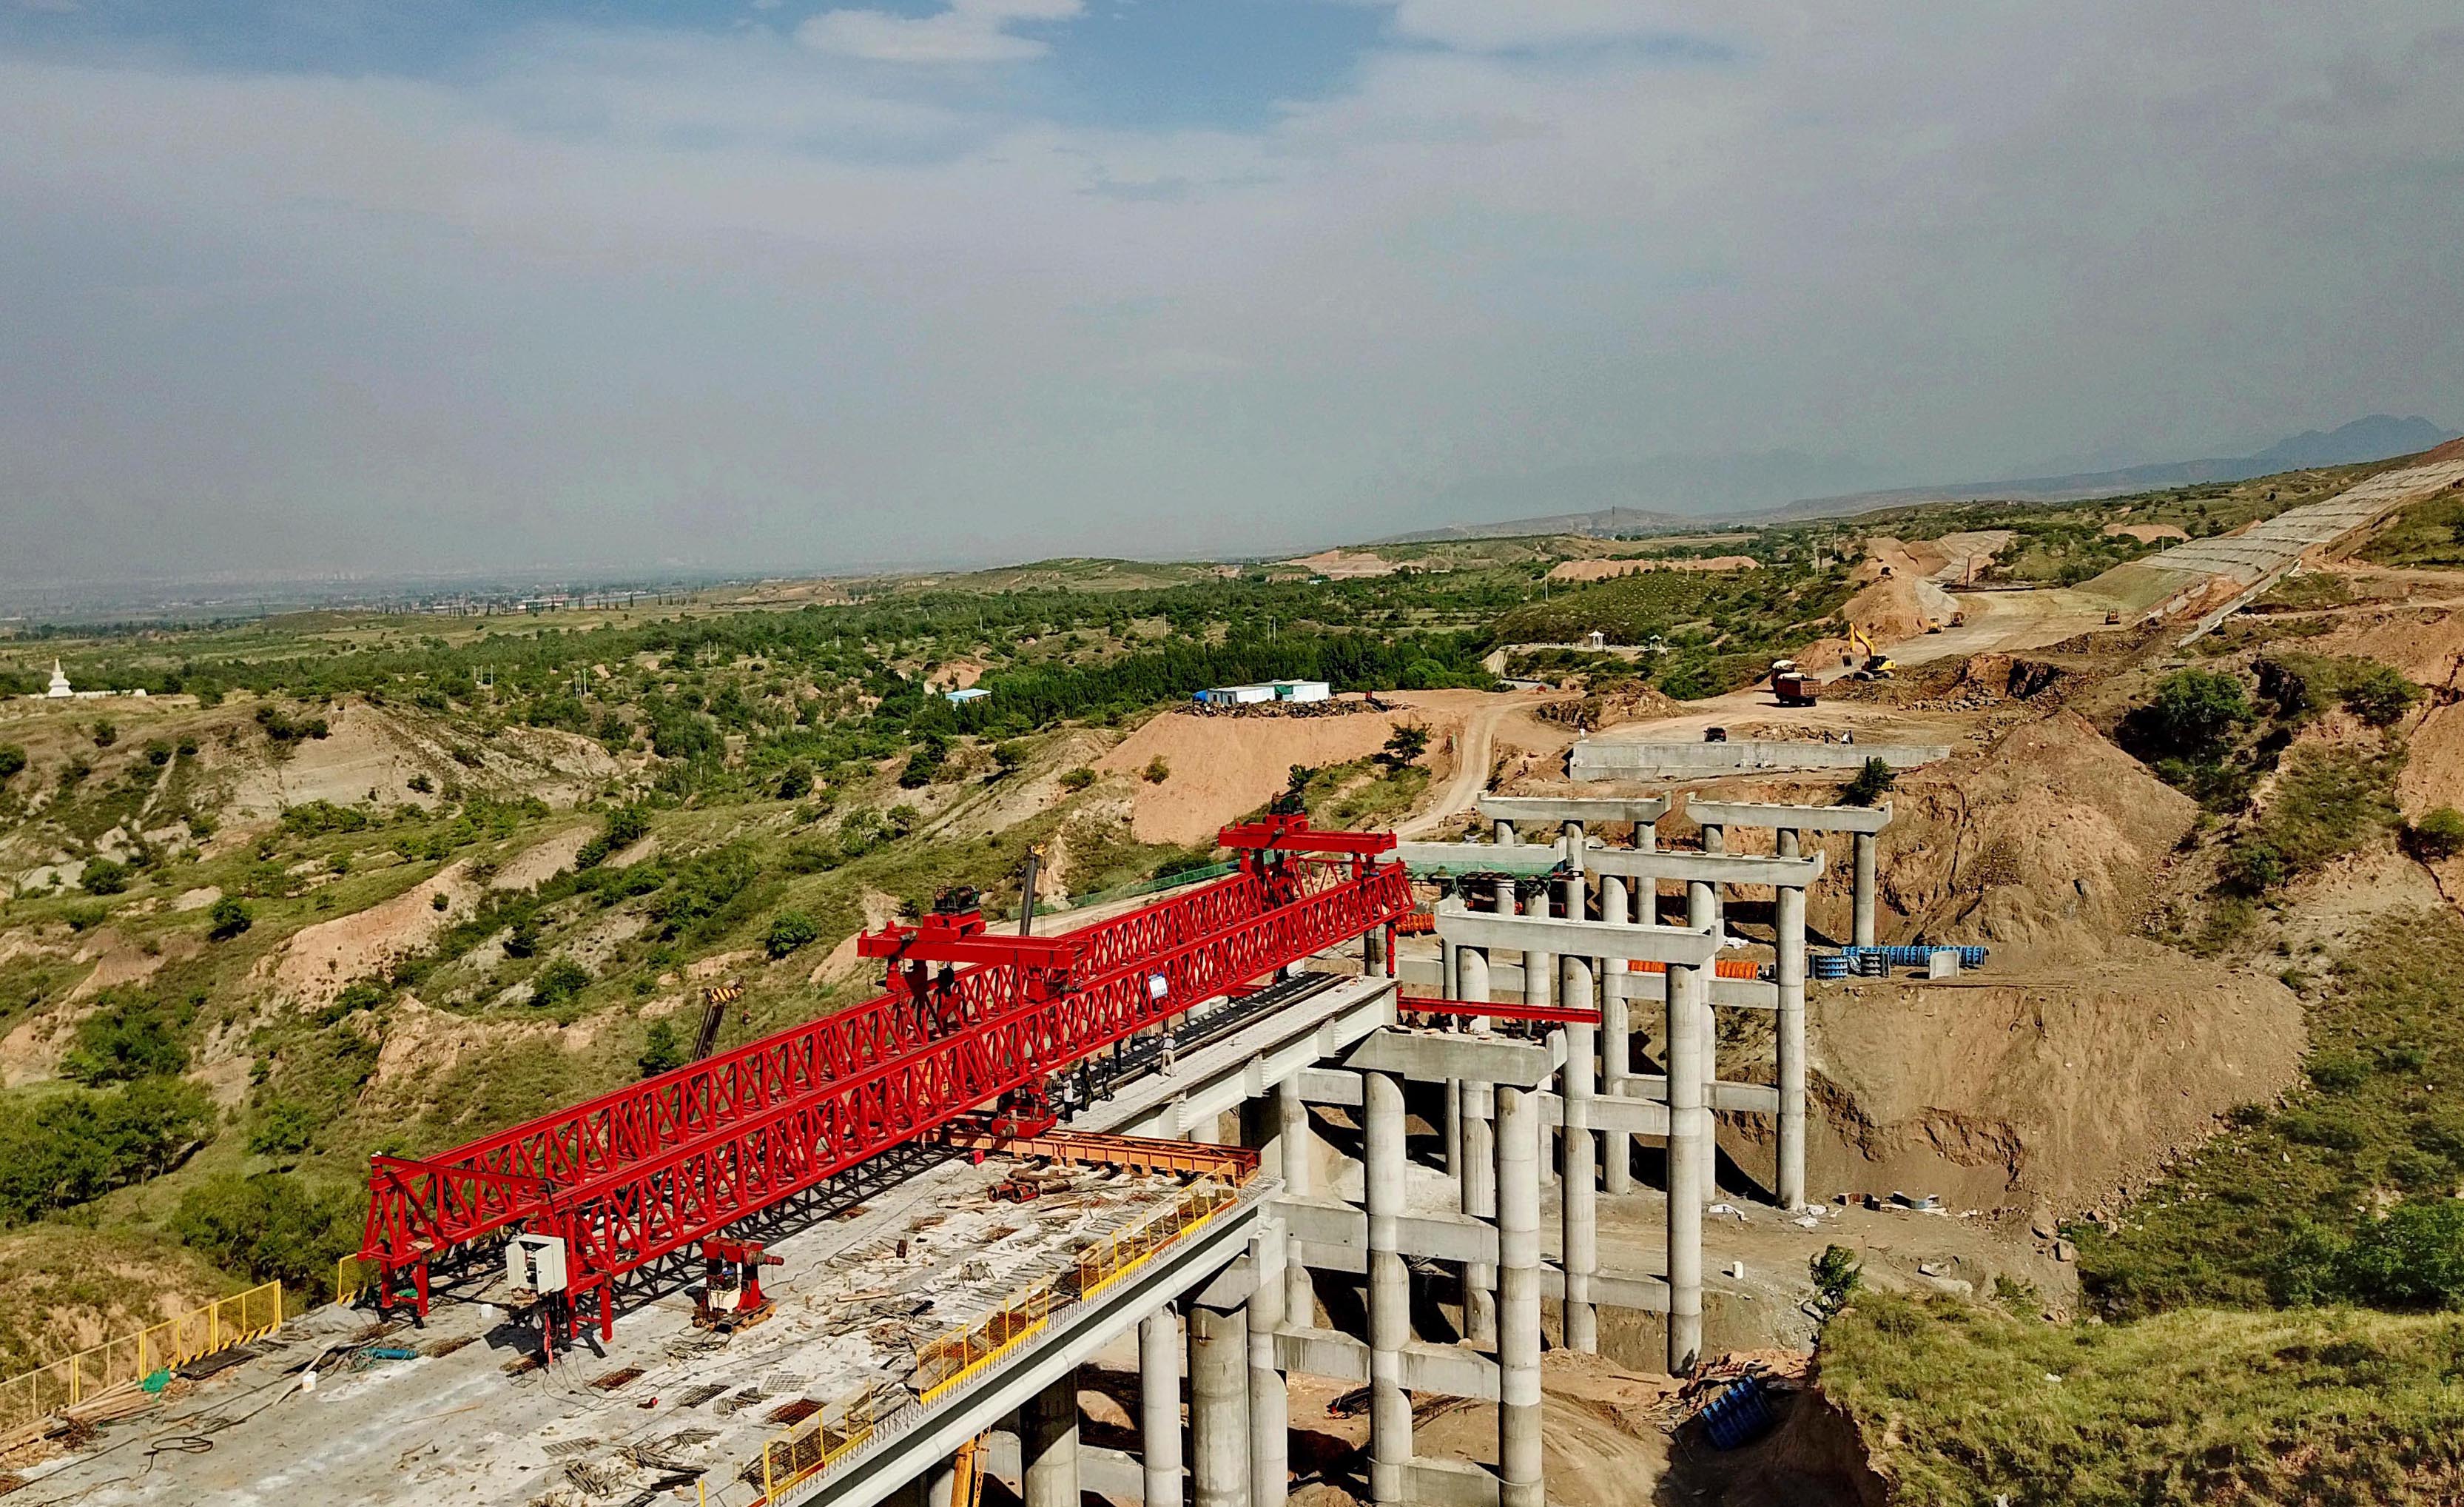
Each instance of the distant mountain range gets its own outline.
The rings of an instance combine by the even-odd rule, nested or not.
[[[1547,534],[1614,535],[1662,531],[1737,522],[1784,521],[1840,516],[1929,502],[1981,499],[2058,502],[2186,486],[2235,481],[2286,471],[2360,463],[2418,453],[2458,436],[2424,418],[2372,414],[2326,432],[2310,431],[2287,437],[2255,454],[2140,465],[2109,471],[1880,490],[1815,497],[1718,517],[1619,506],[1424,529],[1375,540],[1373,543],[1420,543],[1446,539]],[[1588,477],[1595,492],[1605,476]]]

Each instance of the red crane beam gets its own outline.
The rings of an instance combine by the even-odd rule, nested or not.
[[[382,1268],[381,1302],[392,1301],[397,1274],[408,1270],[422,1294],[429,1256],[514,1226],[566,1240],[571,1295],[598,1290],[604,1324],[609,1281],[1016,1091],[1036,1092],[1048,1075],[1215,994],[1390,921],[1411,906],[1408,883],[1399,865],[1296,857],[1252,846],[1238,875],[1060,938],[988,938],[940,917],[907,933],[866,939],[868,952],[904,951],[888,994],[419,1162],[373,1158],[362,1258]],[[957,968],[954,959],[1001,959]]]

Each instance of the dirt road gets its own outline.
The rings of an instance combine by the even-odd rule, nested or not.
[[[1396,836],[1408,840],[1435,830],[1455,814],[1471,809],[1478,794],[1485,790],[1494,758],[1495,734],[1504,718],[1525,709],[1518,701],[1475,711],[1467,718],[1458,737],[1455,770],[1445,786],[1431,798],[1422,810],[1396,824]]]

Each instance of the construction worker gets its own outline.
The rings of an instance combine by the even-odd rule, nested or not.
[[[1175,1075],[1177,1063],[1177,1039],[1170,1027],[1166,1025],[1160,1039],[1160,1073],[1167,1077]]]

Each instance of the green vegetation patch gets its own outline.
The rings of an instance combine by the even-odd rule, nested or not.
[[[2349,1293],[2404,1307],[2412,1302],[2391,1287],[2377,1295],[2336,1272],[2345,1248],[2366,1236],[2379,1244],[2401,1232],[2379,1230],[2380,1208],[2398,1198],[2443,1199],[2464,1186],[2464,920],[2445,911],[2421,911],[2386,918],[2334,960],[2308,1002],[2308,1082],[2277,1109],[2252,1105],[2236,1113],[2235,1125],[2176,1166],[2143,1197],[2116,1234],[2086,1226],[2078,1230],[2083,1288],[2103,1314],[2122,1319],[2203,1303],[2253,1307]]]
[[[2399,1317],[2339,1309],[2270,1313],[2180,1312],[2126,1325],[2053,1325],[1958,1301],[1865,1294],[1824,1331],[1822,1390],[1854,1420],[1901,1507],[1969,1507],[2002,1500],[2013,1507],[2139,1507],[2151,1502],[2361,1504],[2452,1503],[2464,1472],[2464,1317]]]
[[[2357,552],[2360,558],[2374,564],[2396,566],[2464,566],[2464,485],[2453,485],[2402,509],[2393,521]]]

